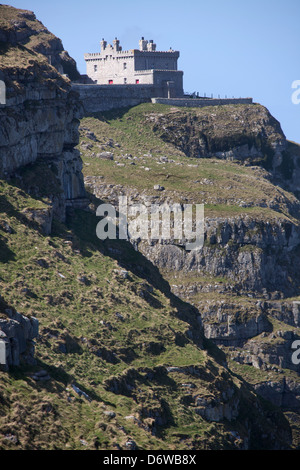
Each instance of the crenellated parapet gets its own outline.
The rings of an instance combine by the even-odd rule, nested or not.
[[[104,85],[157,85],[158,72],[167,72],[163,78],[164,84],[161,86],[167,87],[167,82],[172,82],[175,84],[174,89],[174,96],[179,97],[183,95],[183,72],[178,70],[178,65],[179,51],[175,51],[171,48],[167,51],[158,51],[156,45],[153,40],[145,40],[143,36],[140,41],[138,49],[123,50],[118,39],[116,37],[112,44],[108,44],[106,40],[102,39],[100,43],[101,48],[100,52],[94,53],[89,53],[84,55],[87,67],[87,75],[93,84]],[[163,96],[168,96],[168,91],[164,90]]]

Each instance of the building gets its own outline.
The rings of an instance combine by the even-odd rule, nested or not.
[[[101,42],[101,51],[98,53],[89,53],[84,56],[87,66],[87,75],[93,84],[104,85],[151,85],[154,87],[156,96],[167,98],[178,98],[183,96],[183,72],[178,70],[177,65],[179,53],[171,48],[167,51],[156,51],[156,45],[152,40],[148,41],[142,37],[139,43],[139,49],[134,49],[123,51],[117,38],[113,41],[113,45],[108,44],[104,39]]]
[[[87,75],[81,75],[80,79],[72,83],[72,87],[78,94],[83,105],[84,111],[87,115],[114,109],[133,107],[143,103],[159,103],[173,106],[190,107],[198,107],[243,104],[252,104],[252,98],[215,99],[198,96],[191,100],[189,95],[185,95],[183,89],[183,71],[178,70],[179,53],[171,48],[167,51],[157,51],[156,44],[151,40],[146,40],[142,37],[139,43],[139,49],[134,49],[123,51],[118,39],[116,37],[111,46],[102,38],[100,52],[84,54],[87,68]]]

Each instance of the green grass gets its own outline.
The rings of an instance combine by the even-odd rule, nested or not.
[[[112,184],[130,188],[132,192],[142,193],[149,196],[156,196],[161,200],[167,197],[176,202],[204,203],[207,216],[218,217],[249,215],[263,219],[276,217],[291,218],[289,206],[295,203],[295,198],[290,194],[276,187],[265,178],[262,172],[255,167],[244,166],[239,163],[210,158],[187,158],[184,153],[171,143],[165,142],[153,128],[156,117],[184,113],[184,110],[174,111],[170,107],[162,105],[144,104],[132,108],[108,112],[83,118],[81,122],[81,135],[79,148],[82,153],[84,165],[83,170],[85,177],[102,176],[101,184],[106,185]],[[98,158],[97,154],[108,150],[114,154],[114,160],[105,160]],[[96,135],[97,141],[93,141],[87,138],[85,128],[89,129]],[[159,193],[152,188],[158,183],[166,190]],[[91,147],[87,149],[82,143],[87,144]],[[199,111],[191,110],[191,115]]]
[[[106,391],[102,386],[106,378],[112,375],[117,376],[131,367],[153,368],[170,362],[184,364],[202,361],[202,352],[185,335],[188,325],[178,317],[178,307],[189,310],[180,300],[176,308],[176,301],[155,286],[149,298],[140,297],[139,292],[144,289],[145,281],[132,272],[129,279],[123,279],[117,274],[120,269],[119,263],[108,255],[109,251],[96,239],[95,234],[82,228],[82,221],[86,220],[85,229],[91,222],[89,214],[79,211],[69,222],[69,227],[56,223],[53,235],[49,237],[41,235],[17,217],[19,207],[36,205],[36,201],[14,187],[2,182],[2,194],[6,201],[2,208],[2,215],[15,232],[6,241],[12,256],[0,269],[1,294],[9,304],[24,314],[36,316],[39,320],[41,336],[36,345],[37,366],[12,370],[10,374],[1,373],[0,438],[2,433],[18,435],[20,448],[43,449],[81,449],[80,439],[83,435],[90,448],[94,448],[95,438],[101,447],[112,446],[114,441],[123,444],[130,432],[147,448],[151,446],[167,448],[172,442],[165,443],[134,426],[126,426],[127,432],[121,437],[116,429],[122,422],[123,401],[127,401],[126,414],[136,413],[134,401]],[[31,371],[42,368],[48,369],[52,379],[48,384],[36,383],[30,378]],[[156,339],[164,344],[164,353],[151,355],[146,349],[147,344]],[[103,412],[109,405],[118,410],[118,417],[114,424],[106,424]],[[75,395],[71,387],[74,381],[94,399],[89,403]],[[109,357],[97,355],[97,349],[104,350],[109,354],[114,354],[119,361],[115,364],[111,363]],[[174,333],[185,337],[187,342],[184,348],[176,346]],[[4,449],[13,446],[3,437],[0,442],[0,447]],[[86,276],[89,282],[86,286],[78,281],[78,276]],[[59,344],[64,344],[67,349],[67,354],[60,351]],[[119,310],[125,319],[120,321],[116,315]],[[43,259],[47,267],[42,267],[36,262]],[[125,250],[124,259],[134,259]],[[25,286],[31,294],[22,293]],[[72,236],[72,245],[66,243]],[[45,413],[43,403],[50,411]],[[106,322],[110,324],[110,330],[105,326]],[[112,430],[107,433],[107,425]]]
[[[240,394],[240,382],[220,365],[220,351],[203,349],[201,331],[197,339],[196,315],[193,308],[170,293],[169,287],[156,268],[139,253],[120,241],[105,243],[99,241],[95,235],[96,219],[93,214],[78,209],[68,220],[66,225],[55,222],[51,236],[42,235],[20,216],[23,207],[34,207],[38,202],[11,184],[1,182],[2,199],[1,216],[14,231],[9,235],[0,228],[0,235],[10,255],[4,259],[1,251],[0,280],[1,294],[6,303],[25,315],[38,318],[40,325],[40,335],[36,342],[36,365],[12,368],[9,373],[0,371],[0,449],[113,449],[116,444],[123,448],[128,438],[134,439],[140,449],[171,449],[232,447],[227,435],[226,421],[215,426],[195,413],[193,404],[184,399],[186,392],[181,384],[187,381],[195,383],[194,394],[217,395],[229,384]],[[188,377],[179,373],[169,374],[162,372],[161,366],[196,367],[200,375]],[[49,382],[35,382],[32,377],[33,371],[46,369],[52,378]],[[121,384],[124,377],[131,386],[129,390],[113,392],[108,385],[113,379]],[[156,426],[156,434],[151,433],[152,422],[150,416],[158,411],[163,418],[163,423]],[[92,398],[90,402],[76,394],[72,387],[74,383]],[[119,273],[123,266],[129,271],[126,280]],[[113,410],[117,415],[109,419],[103,412]],[[16,436],[19,443],[15,444],[8,439],[8,435]],[[136,416],[139,423],[126,418],[131,415]],[[193,331],[194,339],[187,333],[191,327]],[[111,248],[118,250],[118,256],[111,252]],[[248,399],[241,394],[240,400]],[[121,319],[115,313],[121,313]],[[80,281],[85,276],[85,283]]]

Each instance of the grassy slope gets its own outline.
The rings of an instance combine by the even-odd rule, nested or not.
[[[299,220],[291,215],[291,208],[297,201],[293,195],[275,186],[266,178],[263,170],[256,167],[243,166],[233,162],[211,159],[189,159],[175,147],[160,139],[158,133],[153,133],[148,117],[172,112],[172,108],[166,106],[145,104],[126,110],[106,113],[88,117],[82,120],[81,144],[80,148],[83,153],[84,170],[87,180],[94,175],[101,176],[101,184],[111,184],[127,186],[145,194],[159,194],[153,190],[153,185],[158,183],[164,186],[166,190],[158,195],[162,198],[176,197],[176,201],[187,201],[197,203],[205,202],[205,217],[221,217],[248,216],[254,218],[258,221],[288,219],[298,224]],[[194,293],[192,288],[187,296],[194,305],[223,300],[239,312],[242,307],[250,311],[258,300],[242,296],[234,297],[231,292],[227,293],[221,289],[226,279],[210,277],[205,278],[177,272],[163,274],[170,284],[190,287],[209,284],[220,286],[220,291]],[[250,383],[254,384],[268,380],[278,380],[279,376],[271,370],[267,372],[257,370],[250,366],[242,365],[232,362],[230,367]],[[97,158],[97,153],[106,150],[114,152],[114,161],[108,161]],[[85,127],[94,132],[97,138],[96,142],[89,140],[84,129]],[[281,373],[298,381],[297,373],[282,369]],[[299,147],[295,144],[289,142],[289,149],[295,153]],[[284,329],[284,325],[273,324],[273,331]],[[299,442],[297,426],[294,425],[295,442]],[[298,416],[291,416],[291,423],[295,420]],[[115,162],[121,162],[120,166]]]
[[[56,68],[50,65],[48,59],[43,53],[58,45],[59,40],[38,21],[30,11],[17,9],[6,5],[0,5],[0,26],[1,34],[10,35],[16,40],[15,34],[18,33],[17,43],[7,42],[0,42],[0,66],[1,70],[4,74],[7,91],[7,98],[11,98],[24,91],[24,83],[31,80],[47,86],[50,89],[59,89],[64,90],[69,82],[69,80],[58,73]]]
[[[201,345],[201,335],[192,339],[189,330],[191,324],[195,333],[196,312],[191,307],[170,294],[167,284],[144,258],[123,243],[102,244],[95,237],[96,218],[91,214],[77,210],[65,225],[55,223],[52,236],[43,236],[26,218],[24,209],[46,209],[48,200],[33,199],[13,185],[1,181],[0,218],[0,286],[3,300],[25,315],[37,317],[40,323],[40,335],[36,342],[37,365],[12,368],[9,373],[0,371],[0,449],[91,449],[124,448],[127,440],[132,437],[140,449],[239,448],[239,441],[233,438],[233,431],[243,437],[246,433],[245,420],[253,426],[250,446],[267,448],[270,444],[268,436],[289,430],[287,422],[275,408],[262,403],[244,386],[243,381],[222,366],[224,355],[205,340],[206,350]],[[123,119],[113,117],[105,123],[98,120],[86,121],[88,125],[104,126],[100,133],[104,139],[117,138],[126,152],[137,152],[141,159],[136,172],[131,168],[120,171],[106,162],[107,178],[151,190],[153,183],[162,182],[169,190],[189,193],[197,162],[190,161],[192,166],[183,169],[183,154],[160,140],[141,122],[134,109]],[[22,91],[18,77],[19,71],[54,86],[65,86],[65,82],[48,63],[45,57],[33,51],[40,45],[47,49],[56,38],[34,19],[1,4],[0,28],[14,30],[11,20],[20,22],[19,27],[39,32],[29,36],[29,42],[14,47],[1,44],[0,66],[9,75],[14,92]],[[231,386],[240,400],[240,417],[232,422],[210,423],[195,413],[195,406],[182,383],[193,382],[193,394],[216,399]],[[205,185],[204,195],[209,197],[207,208],[217,215],[237,211],[227,204],[226,182],[230,174],[236,174],[238,167],[211,162],[198,168],[197,178],[210,179],[222,190],[216,200],[215,189]],[[171,174],[162,166],[162,175],[142,172],[143,163],[152,164],[154,158],[143,155],[150,152],[157,157],[167,155],[178,163],[178,171]],[[251,198],[247,180],[251,174],[242,172],[234,179],[238,197]],[[194,366],[200,372],[197,376],[176,371],[167,375],[161,366]],[[52,380],[36,383],[31,374],[42,369],[46,369]],[[87,174],[95,175],[94,158],[87,154],[85,159]],[[71,384],[75,384],[89,396],[90,400],[76,394]],[[156,414],[164,419],[156,425],[156,433],[151,432]],[[122,264],[129,270],[129,277],[125,279],[120,271]],[[258,208],[259,214],[272,216],[272,210]],[[115,383],[120,387],[115,394],[110,388]],[[243,213],[254,209],[246,207],[236,210]],[[282,211],[289,216],[283,200]],[[7,232],[6,222],[11,227],[12,233]],[[113,411],[115,415],[108,417],[106,411]],[[24,176],[30,181],[31,171]]]
[[[144,104],[128,109],[118,110],[83,118],[81,124],[80,149],[84,163],[83,170],[87,183],[93,180],[94,176],[98,177],[98,185],[119,185],[115,190],[116,196],[122,187],[130,189],[131,195],[136,193],[145,196],[154,196],[162,202],[169,200],[182,203],[204,203],[204,213],[206,218],[248,217],[256,222],[290,221],[294,224],[300,224],[294,208],[299,208],[299,201],[295,196],[270,182],[266,171],[259,167],[242,165],[234,162],[208,158],[188,158],[176,147],[162,140],[157,132],[153,132],[153,126],[149,117],[155,120],[155,116],[172,114],[174,107],[156,104]],[[193,279],[193,274],[184,275],[181,271],[163,273],[170,283],[184,285],[193,284],[226,284],[226,279],[204,278]],[[192,295],[193,301],[214,299],[215,293],[201,293],[199,300],[196,294]],[[114,153],[114,160],[106,160],[96,156],[105,150]],[[87,128],[94,133],[97,140],[88,139]],[[153,190],[157,183],[166,189],[162,192]],[[232,292],[222,294],[224,300],[231,300]],[[239,250],[252,250],[249,245]],[[180,114],[181,110],[176,109],[176,114]],[[237,298],[238,303],[243,299]]]
[[[26,10],[22,10],[6,5],[0,4],[0,23],[1,37],[6,37],[6,42],[0,42],[0,60],[1,70],[11,67],[18,74],[18,70],[26,71],[28,75],[33,68],[35,78],[39,77],[40,81],[44,82],[48,74],[48,81],[51,75],[56,75],[57,81],[57,70],[50,66],[47,55],[52,55],[53,65],[57,66],[57,61],[63,67],[64,73],[68,75],[72,81],[79,78],[79,74],[74,60],[70,58],[66,51],[62,55],[63,46],[61,40],[52,34],[41,22],[37,20],[33,12]],[[19,75],[15,84],[16,89],[20,83]]]
[[[221,352],[211,353],[201,347],[201,335],[196,342],[189,337],[188,330],[196,320],[193,308],[171,295],[167,285],[159,276],[156,270],[142,256],[118,241],[106,246],[95,237],[96,220],[93,214],[82,211],[75,212],[66,226],[56,223],[51,237],[42,235],[22,217],[21,208],[34,208],[45,203],[31,198],[14,186],[1,182],[1,220],[5,220],[14,232],[10,234],[1,229],[0,255],[1,259],[0,276],[1,293],[6,302],[25,315],[33,315],[40,320],[40,336],[36,343],[37,365],[15,368],[8,373],[0,371],[0,449],[101,449],[125,448],[126,441],[131,437],[140,449],[235,448],[238,444],[233,442],[231,431],[244,435],[243,419],[231,422],[210,423],[197,415],[182,383],[190,382],[194,383],[193,395],[217,397],[230,386],[234,388],[241,401],[241,415],[257,404],[253,394],[245,390],[240,380],[229,373],[219,363],[222,358]],[[273,407],[268,411],[258,408],[250,417],[268,433],[275,425],[287,430],[287,424]],[[200,373],[198,377],[175,372],[167,375],[160,366],[196,366]],[[52,378],[46,382],[36,382],[32,377],[32,372],[46,369]],[[156,427],[156,435],[152,435],[153,417],[157,411],[166,420]],[[76,385],[90,396],[91,401],[77,395],[71,384]],[[108,390],[114,379],[121,385],[118,394]],[[121,264],[129,267],[129,278],[123,278]],[[121,377],[125,377],[133,388],[128,392]],[[115,417],[105,416],[104,411],[114,411]],[[269,426],[264,413],[272,419]],[[259,445],[254,435],[252,445]]]
[[[188,158],[178,149],[164,141],[154,132],[149,116],[171,112],[172,108],[163,105],[143,104],[125,111],[108,112],[82,119],[81,143],[80,148],[83,156],[85,176],[103,176],[103,182],[122,185],[145,191],[149,194],[158,194],[152,189],[155,184],[161,184],[167,191],[162,194],[175,198],[179,202],[187,197],[190,203],[204,203],[207,217],[248,214],[264,219],[278,217],[278,211],[283,218],[290,217],[287,205],[296,201],[292,195],[279,188],[275,188],[265,177],[265,172],[260,168],[243,166],[236,163],[218,159]],[[104,151],[113,151],[115,160],[98,159],[96,155]],[[84,128],[88,128],[95,133],[98,141],[93,141],[88,138]]]

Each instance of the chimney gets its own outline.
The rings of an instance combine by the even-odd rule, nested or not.
[[[154,40],[150,40],[148,44],[147,45],[147,49],[148,51],[152,51],[152,52],[156,51],[156,44],[152,41]]]
[[[144,39],[144,38],[143,36],[139,42],[139,50],[142,51],[146,51],[147,49],[147,47],[148,41]]]
[[[113,47],[115,51],[119,51],[120,50],[120,46],[119,45],[120,41],[116,38],[115,39],[113,42]]]
[[[104,51],[105,50],[107,45],[107,41],[103,40],[105,39],[103,37],[101,43],[100,41],[101,51]]]

